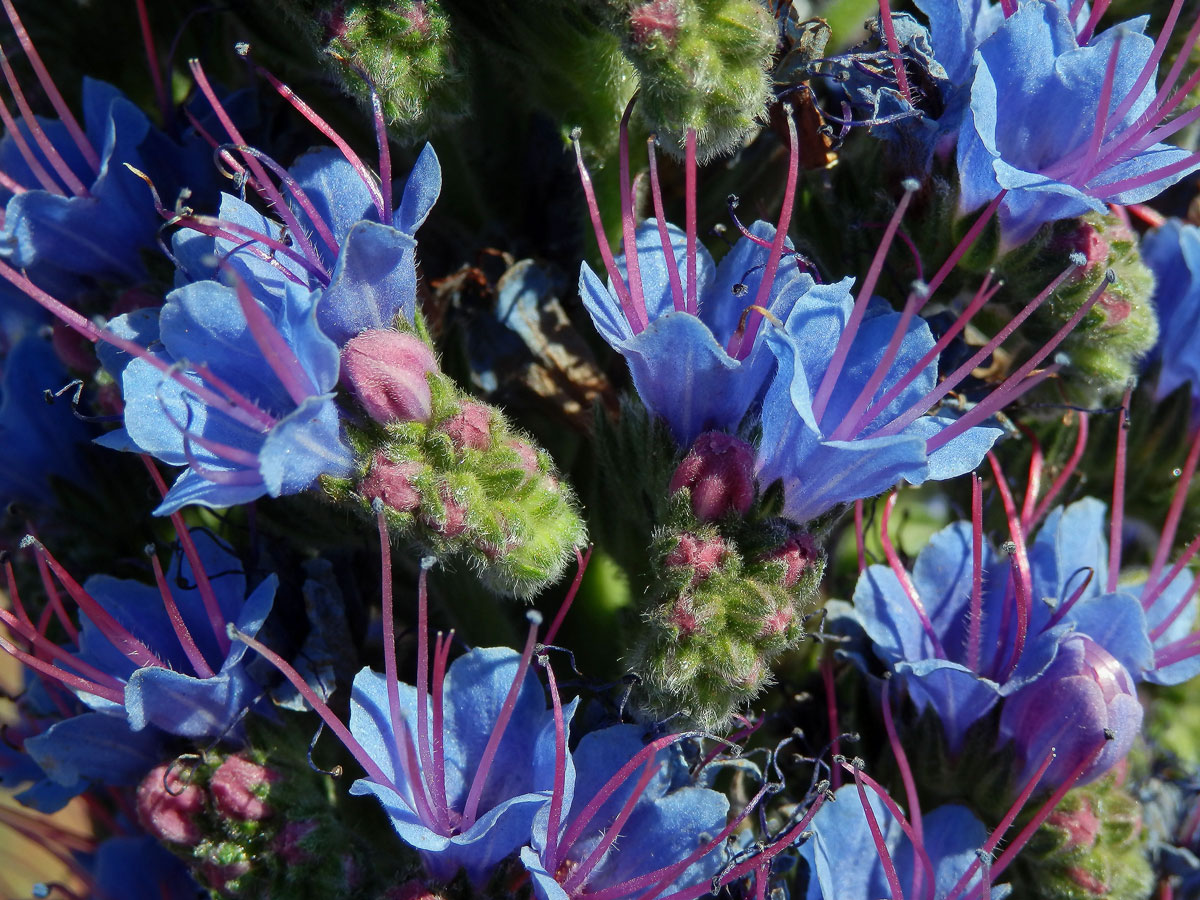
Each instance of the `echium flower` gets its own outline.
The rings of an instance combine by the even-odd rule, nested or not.
[[[1163,142],[1198,118],[1195,109],[1177,114],[1200,76],[1197,71],[1180,84],[1183,68],[1200,32],[1200,20],[1188,31],[1183,48],[1160,88],[1155,87],[1157,69],[1181,12],[1182,0],[1173,2],[1157,42],[1143,34],[1146,18],[1125,22],[1094,36],[1095,24],[1108,3],[1098,3],[1081,29],[1070,18],[1080,7],[1036,0],[1016,8],[1015,2],[1005,6],[1006,20],[975,50],[970,105],[958,137],[959,207],[966,214],[1001,196],[1000,219],[1005,242],[1012,247],[1028,239],[1044,223],[1105,209],[1105,203],[1134,204],[1153,197],[1200,166],[1200,155]]]
[[[1154,306],[1160,320],[1160,338],[1151,358],[1160,364],[1154,389],[1158,400],[1187,384],[1192,401],[1193,417],[1200,416],[1200,228],[1173,218],[1145,235],[1142,242],[1142,259],[1155,275]]]

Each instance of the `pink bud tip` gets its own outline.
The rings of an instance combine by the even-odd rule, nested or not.
[[[455,447],[460,451],[466,449],[487,450],[491,443],[491,411],[483,404],[472,402],[463,403],[461,411],[441,425],[441,430],[450,437]]]
[[[1093,274],[1097,266],[1103,269],[1108,268],[1111,251],[1110,244],[1104,235],[1092,224],[1082,221],[1075,230],[1064,238],[1063,249],[1067,251],[1081,253],[1085,259],[1085,271]]]
[[[1089,850],[1094,847],[1100,833],[1103,823],[1097,815],[1089,799],[1081,794],[1077,800],[1080,808],[1072,810],[1057,809],[1046,820],[1046,826],[1063,832],[1065,836],[1064,849],[1082,848]]]
[[[700,620],[693,607],[690,598],[680,597],[675,600],[667,617],[669,622],[678,632],[680,636],[688,636],[696,632],[700,625]]]
[[[1101,307],[1105,315],[1105,325],[1111,327],[1119,324],[1129,317],[1132,311],[1132,306],[1130,302],[1115,296],[1105,290],[1097,300],[1097,305]]]
[[[467,530],[466,507],[455,499],[447,487],[443,484],[440,488],[439,492],[445,511],[443,518],[439,521],[428,515],[422,516],[422,522],[442,536],[449,538],[454,538],[460,536]]]
[[[672,494],[684,488],[690,489],[693,512],[702,521],[716,521],[731,512],[743,515],[749,510],[755,496],[754,463],[754,451],[750,444],[740,439],[722,432],[710,431],[699,436],[671,479],[670,490]]]
[[[272,809],[256,792],[278,780],[278,773],[238,756],[229,756],[218,768],[210,780],[209,789],[218,812],[222,817],[244,821],[259,821],[272,815]]]
[[[177,769],[165,764],[152,769],[138,786],[136,803],[139,821],[148,833],[165,842],[190,846],[198,845],[203,835],[196,818],[204,812],[206,804],[205,792],[198,786],[186,783]]]
[[[780,546],[766,555],[764,561],[783,560],[787,566],[783,579],[783,586],[788,589],[795,587],[801,577],[815,562],[819,554],[816,543],[811,535],[806,533],[793,536]]]
[[[275,851],[286,864],[293,866],[311,861],[312,855],[301,845],[305,838],[318,828],[316,823],[310,820],[287,822],[280,830],[276,836],[273,846]]]
[[[693,583],[703,580],[715,572],[727,554],[727,547],[720,538],[706,540],[685,532],[679,536],[679,543],[665,558],[665,565],[673,567],[686,567],[694,569]]]
[[[661,39],[673,48],[676,42],[679,26],[679,13],[675,0],[651,0],[633,7],[629,15],[630,38],[635,45],[644,45],[656,39]]]
[[[368,500],[380,499],[387,507],[399,512],[410,512],[420,505],[421,497],[413,483],[420,470],[420,464],[413,462],[392,462],[382,454],[376,454],[367,476],[359,486],[360,493]]]
[[[783,605],[776,609],[764,619],[760,636],[770,636],[785,635],[795,618],[794,613],[790,606]]]
[[[532,445],[520,440],[510,440],[506,445],[517,454],[520,459],[520,467],[532,478],[538,477],[541,473],[539,458],[537,451]]]
[[[415,335],[388,330],[369,330],[350,340],[342,351],[342,370],[344,378],[372,418],[383,423],[401,421],[427,422],[431,414],[431,394],[427,376],[438,371],[437,361],[431,349]]]

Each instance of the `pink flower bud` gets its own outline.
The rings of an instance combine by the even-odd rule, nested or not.
[[[342,373],[371,418],[383,423],[401,421],[427,422],[431,414],[431,393],[427,376],[438,371],[437,361],[429,347],[415,335],[388,330],[369,330],[350,340],[342,350]]]
[[[537,450],[526,442],[519,440],[510,440],[506,445],[516,453],[520,459],[520,466],[531,478],[535,478],[542,474],[540,468]]]
[[[426,513],[422,515],[421,520],[425,525],[444,537],[451,538],[458,537],[467,530],[466,513],[466,507],[457,501],[446,486],[442,483],[439,492],[445,512],[441,522]]]
[[[714,573],[729,551],[720,538],[706,540],[685,532],[680,534],[678,544],[666,557],[664,561],[668,567],[688,567],[694,570],[693,583],[703,580]]]
[[[699,436],[671,479],[670,490],[672,494],[684,488],[690,489],[693,512],[702,521],[716,521],[732,511],[742,516],[749,510],[755,495],[754,452],[750,444],[736,437],[721,432],[711,431]]]
[[[630,38],[635,45],[644,45],[659,39],[664,40],[668,47],[675,47],[679,26],[679,13],[675,0],[649,0],[630,9],[629,18]]]
[[[303,840],[317,828],[317,824],[309,819],[302,821],[289,821],[280,829],[275,838],[273,845],[274,850],[285,863],[291,866],[298,865],[310,861],[312,857],[308,850],[302,846]]]
[[[190,846],[198,845],[203,835],[196,818],[205,811],[206,797],[203,789],[184,780],[177,768],[165,764],[154,768],[146,775],[138,787],[136,803],[139,821],[148,833],[165,842]]]
[[[254,790],[279,780],[279,775],[271,770],[238,756],[229,756],[217,769],[210,780],[209,789],[218,812],[223,817],[244,821],[258,821],[273,815],[270,806]]]
[[[673,603],[667,617],[671,625],[676,629],[680,636],[688,636],[696,632],[701,623],[689,597],[679,597]]]
[[[461,411],[440,426],[441,430],[450,437],[455,447],[460,451],[465,449],[486,450],[491,446],[491,411],[483,404],[472,402],[463,403]]]
[[[376,454],[366,478],[360,483],[359,492],[368,500],[380,499],[387,507],[399,512],[408,512],[417,508],[422,498],[414,485],[414,480],[420,471],[420,464],[413,462],[392,462],[382,454]]]
[[[786,568],[782,583],[784,588],[791,589],[798,583],[802,575],[813,565],[819,554],[815,541],[811,535],[804,533],[793,536],[780,546],[766,555],[764,561],[784,560]]]

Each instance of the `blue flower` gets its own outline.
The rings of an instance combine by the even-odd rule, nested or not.
[[[144,835],[111,837],[100,843],[91,862],[92,896],[96,898],[120,897],[124,900],[198,900],[207,894],[194,880],[185,864],[153,838]]]
[[[1140,604],[1130,593],[1106,593],[1107,573],[1104,504],[1090,498],[1052,511],[1028,547],[1029,581],[1026,589],[1008,557],[995,553],[982,538],[981,566],[976,570],[973,560],[974,531],[970,522],[956,522],[936,534],[918,556],[911,573],[900,568],[912,591],[902,582],[896,568],[873,564],[860,576],[848,618],[864,631],[876,656],[901,677],[919,709],[934,707],[953,749],[960,749],[966,730],[1001,699],[1038,680],[1056,658],[1063,639],[1076,632],[1088,635],[1134,674],[1153,667],[1153,654]]]
[[[322,475],[347,476],[352,464],[333,390],[338,380],[341,346],[364,329],[392,327],[398,316],[415,320],[415,230],[425,219],[440,189],[440,168],[428,145],[410,175],[397,211],[376,210],[371,178],[334,151],[317,151],[302,157],[286,180],[295,212],[276,191],[288,225],[270,220],[236,197],[223,195],[218,217],[186,216],[174,242],[178,283],[161,311],[143,311],[114,319],[109,333],[127,343],[101,349],[105,366],[121,381],[125,404],[125,427],[99,440],[107,447],[150,454],[170,464],[187,466],[156,513],[163,515],[189,504],[221,507],[305,491]],[[128,357],[129,343],[149,348],[148,354]],[[285,235],[296,232],[317,237],[297,239],[293,250]]]
[[[969,110],[959,134],[958,155],[961,211],[972,212],[1007,190],[999,212],[1005,241],[1010,247],[1028,239],[1043,223],[1105,209],[1106,203],[1131,204],[1151,198],[1200,166],[1200,156],[1161,142],[1177,129],[1175,123],[1161,124],[1176,105],[1155,89],[1155,42],[1143,34],[1145,18],[1129,21],[1081,44],[1066,10],[1052,3],[1036,0],[1017,9],[978,47]]]
[[[987,830],[969,809],[955,805],[940,806],[922,817],[923,839],[916,848],[887,804],[873,790],[860,795],[857,785],[849,784],[837,790],[832,801],[822,805],[811,822],[812,837],[799,848],[811,872],[805,900],[868,900],[895,895],[888,879],[885,853],[905,897],[929,896],[942,900],[951,894],[959,880],[977,860],[977,853],[987,837]],[[981,874],[975,873],[967,883],[968,890],[958,895],[969,896],[981,886]],[[1011,889],[1004,885],[990,888],[989,896],[995,900],[1009,895]],[[868,816],[872,816],[882,835],[882,848],[873,836]],[[933,891],[927,894],[916,888],[919,882]]]
[[[665,896],[689,886],[707,883],[726,860],[720,835],[726,824],[729,802],[723,794],[695,784],[677,784],[674,769],[680,765],[662,739],[647,746],[641,729],[631,725],[619,725],[586,734],[569,757],[570,774],[565,780],[556,839],[550,846],[550,809],[544,806],[534,823],[532,843],[521,851],[521,860],[531,875],[538,900],[566,900],[604,891],[611,898],[642,894],[655,884],[654,895]],[[635,878],[641,882],[619,889]]]
[[[404,683],[398,684],[400,723],[391,718],[386,677],[365,668],[355,679],[351,699],[350,733],[378,767],[377,773],[353,782],[350,793],[378,798],[401,840],[418,850],[431,876],[448,882],[461,866],[476,884],[486,881],[497,863],[529,840],[534,817],[552,796],[555,766],[555,721],[536,676],[529,669],[527,657],[507,648],[474,649],[452,663],[441,684],[436,673],[433,696]],[[507,721],[502,714],[513,686],[520,685]],[[419,721],[423,706],[425,722]]]
[[[1189,386],[1194,410],[1200,413],[1200,228],[1172,219],[1144,236],[1141,249],[1142,259],[1155,275],[1154,305],[1160,324],[1159,341],[1152,357],[1160,363],[1154,396],[1160,400],[1185,384]]]

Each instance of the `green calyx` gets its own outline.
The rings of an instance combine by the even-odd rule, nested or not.
[[[358,466],[351,480],[325,479],[326,489],[335,500],[354,503],[372,518],[379,502],[392,535],[418,544],[423,550],[441,558],[458,558],[467,561],[486,585],[500,593],[529,597],[560,578],[575,549],[586,542],[586,530],[570,487],[560,479],[548,454],[511,426],[499,408],[475,401],[440,371],[428,374],[432,403],[428,422],[369,423],[348,429]],[[419,325],[413,331],[428,343],[428,336]]]
[[[682,147],[688,129],[697,131],[698,156],[703,160],[733,151],[765,112],[770,96],[769,70],[777,42],[774,22],[764,5],[754,0],[616,0],[613,4],[624,53],[639,74],[639,113],[667,147]]]

